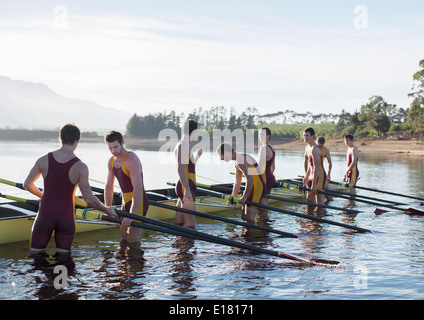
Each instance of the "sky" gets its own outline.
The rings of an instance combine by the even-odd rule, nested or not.
[[[233,107],[239,114],[249,107],[256,107],[262,115],[290,109],[297,112],[340,113],[342,109],[351,112],[358,110],[372,95],[381,95],[387,102],[406,108],[411,102],[408,96],[413,84],[412,75],[419,70],[418,62],[424,58],[424,7],[421,1],[345,1],[224,0],[195,0],[46,1],[0,0],[0,75],[19,80],[43,83],[62,96],[93,101],[103,106],[141,115],[172,110],[187,114],[195,108],[208,108],[218,106]]]

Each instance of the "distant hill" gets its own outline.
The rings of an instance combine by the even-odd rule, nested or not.
[[[74,123],[80,127],[83,131],[94,131],[103,133],[113,129],[125,132],[126,125],[132,114],[117,110],[103,107],[96,103],[88,101],[62,97],[43,84],[10,79],[0,75],[0,128],[22,128],[33,129],[54,130],[59,128],[64,124],[69,122]]]

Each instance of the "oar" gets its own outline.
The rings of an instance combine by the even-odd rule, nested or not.
[[[265,198],[282,201],[295,203],[300,204],[310,205],[324,208],[331,209],[348,212],[349,213],[358,213],[359,211],[357,210],[332,206],[322,204],[318,204],[310,202],[292,199],[284,197],[280,197],[275,195],[268,194],[263,196],[265,197]],[[224,191],[231,191],[231,189],[229,188],[224,187],[220,186],[219,188]],[[206,187],[206,188],[210,187],[210,186],[203,184],[198,184],[200,183],[196,184],[201,187]]]
[[[424,201],[424,198],[408,195],[397,193],[392,192],[378,189],[365,187],[356,185],[352,187],[355,188],[369,191],[387,194],[396,196],[408,198],[416,200]],[[334,181],[330,182],[339,185],[345,186],[347,184],[345,184],[338,182],[332,182]]]
[[[0,197],[2,197],[6,199],[11,200],[22,203],[28,204],[33,206],[35,212],[38,211],[40,200],[32,200],[14,196],[9,195],[5,195],[0,193]],[[76,222],[81,223],[93,223],[98,224],[99,222],[91,220],[91,221],[84,218],[86,217],[82,217],[82,219],[77,219]],[[99,216],[96,216],[96,220],[98,217]]]
[[[174,234],[223,245],[240,248],[260,253],[309,264],[320,265],[336,265],[340,263],[337,261],[321,259],[299,257],[295,255],[258,247],[228,239],[208,234],[161,221],[125,212],[121,210],[115,209],[115,212],[120,216],[139,221],[144,222],[143,224],[132,222],[134,226],[146,229],[153,230],[162,232]],[[105,218],[110,220],[110,217]],[[157,226],[161,227],[159,230]]]
[[[394,206],[395,205],[404,205],[404,203],[397,202],[389,200],[382,199],[378,199],[374,197],[371,197],[363,195],[353,194],[336,190],[327,189],[322,191],[326,194],[337,197],[341,196],[341,198],[348,197],[353,200],[357,201],[361,201],[360,200],[359,198],[368,200],[375,201],[390,203]],[[291,183],[296,184],[298,185],[299,189],[306,191],[310,191],[303,183],[295,180],[293,181],[292,179]],[[317,192],[320,193],[322,192]],[[369,202],[364,202],[367,203]],[[372,204],[374,203],[369,203]]]
[[[405,203],[378,198],[362,195],[357,194],[353,194],[341,191],[329,189],[324,190],[327,192],[330,192],[334,194],[338,194],[351,197],[352,198],[356,201],[358,198],[363,199],[388,203],[394,205],[402,205]]]
[[[302,204],[331,209],[342,211],[349,213],[355,214],[360,212],[357,210],[346,208],[342,208],[328,205],[320,204],[304,201],[303,201],[276,196],[271,194],[268,194],[264,196],[265,198],[277,200],[286,202],[290,202],[300,204]]]
[[[375,215],[380,215],[384,213],[390,212],[391,210],[398,211],[411,215],[424,215],[424,210],[417,209],[409,207],[404,208],[398,207],[394,205],[383,204],[378,202],[361,199],[356,199],[355,197],[354,201],[356,201],[373,205],[377,206],[377,207],[374,211]],[[333,196],[335,197],[339,197],[345,199],[352,200],[351,196],[349,195],[339,194],[341,193],[325,190],[327,191],[318,191],[318,193],[328,194]],[[302,186],[299,185],[299,188],[310,192],[310,188],[308,188],[302,184]],[[390,209],[389,210],[378,208],[378,206],[386,208]],[[408,204],[402,204],[400,205],[407,206],[409,205]]]
[[[278,234],[284,237],[297,238],[299,237],[294,234],[285,232],[271,228],[261,226],[253,224],[235,220],[209,214],[193,210],[170,205],[152,200],[149,200],[149,204],[159,207],[171,210],[176,211],[182,212],[206,218],[226,222],[231,224],[243,226],[249,228],[256,229],[272,233]]]
[[[274,233],[284,237],[297,238],[297,235],[270,228],[256,225],[223,217],[209,214],[198,211],[179,207],[166,204],[149,199],[149,204],[155,206],[160,207],[174,211],[178,211],[214,220],[218,220],[232,224],[260,230],[265,231],[270,233]],[[92,190],[96,192],[103,192],[103,189],[95,187],[96,188],[92,187]],[[173,183],[167,183],[171,185]]]
[[[354,230],[360,232],[373,232],[370,230],[366,229],[341,223],[313,216],[303,214],[275,207],[254,202],[246,201],[245,204],[264,209],[283,213],[303,218],[320,222],[334,225]],[[197,188],[201,191],[207,193],[209,190],[201,188]],[[219,193],[215,191],[212,191],[211,195],[218,195]],[[221,198],[230,197],[222,193],[221,193]],[[213,186],[209,186],[212,188],[213,190]]]
[[[1,183],[16,187],[23,190],[27,190],[23,187],[23,185],[24,184],[11,181],[4,179],[0,179],[0,183]],[[75,197],[75,205],[77,205],[83,207],[87,207],[87,206],[86,202],[82,199],[76,196]],[[43,191],[43,189],[41,188],[37,188],[41,191]]]
[[[389,208],[395,210],[403,211],[403,209],[395,207],[394,205],[383,204],[378,202],[366,200],[364,199],[352,199],[352,195],[351,194],[343,195],[345,194],[336,193],[332,191],[325,190],[318,190],[317,193],[323,194],[327,194],[332,196],[355,201],[374,205]],[[302,183],[298,183],[298,188],[301,190],[307,191],[311,191],[311,189],[306,186]]]
[[[10,200],[19,202],[28,204],[34,206],[35,209],[38,210],[39,204],[39,200],[34,200],[26,199],[9,195],[5,195],[1,193],[0,192],[0,197]]]
[[[9,180],[3,179],[0,178],[0,183],[1,183],[12,186],[20,188],[20,189],[25,190],[22,183],[17,183]]]

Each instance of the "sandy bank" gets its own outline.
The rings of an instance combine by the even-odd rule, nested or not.
[[[361,153],[387,154],[415,156],[424,156],[424,142],[417,140],[402,140],[383,138],[382,139],[376,138],[361,138],[354,141],[355,147],[356,145]],[[278,144],[280,143],[276,142],[273,144],[275,148],[281,150],[300,151],[304,151],[305,147],[305,143],[301,140],[297,140],[291,142]],[[346,152],[347,147],[345,145],[343,139],[327,139],[325,146],[332,152]]]

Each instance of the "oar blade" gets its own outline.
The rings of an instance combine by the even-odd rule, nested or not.
[[[380,215],[384,213],[387,213],[388,211],[389,210],[379,209],[381,208],[376,208],[374,211],[375,215]]]
[[[334,266],[339,264],[339,261],[323,259],[311,258],[303,258],[292,254],[288,254],[283,252],[278,252],[278,257],[286,259],[288,259],[300,262],[305,264],[309,264],[325,266]]]
[[[316,265],[320,265],[327,266],[329,265],[334,266],[339,265],[340,263],[339,261],[323,259],[318,259],[314,258],[309,260]]]
[[[405,213],[407,213],[409,215],[417,215],[424,216],[424,206],[422,209],[420,208],[409,207],[405,209]]]

